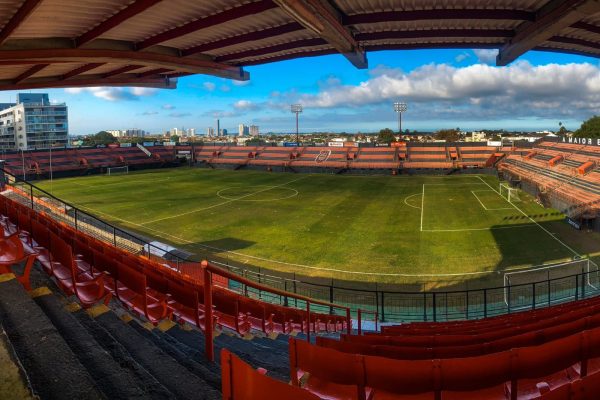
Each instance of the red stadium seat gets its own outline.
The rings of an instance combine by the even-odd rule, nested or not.
[[[223,400],[263,400],[267,398],[286,400],[317,400],[320,398],[309,392],[268,377],[263,373],[254,369],[245,363],[226,349],[222,349],[221,354],[222,388]]]
[[[147,285],[146,276],[142,273],[137,271],[131,267],[122,263],[118,263],[117,269],[116,286],[116,295],[119,300],[134,312],[145,317],[149,321],[155,325],[163,319],[169,316],[169,311],[165,299],[154,299],[149,296],[147,292]]]

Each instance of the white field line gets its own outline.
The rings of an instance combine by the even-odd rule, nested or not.
[[[413,197],[422,195],[422,193],[417,193],[415,194],[410,195],[406,197],[405,196],[404,203],[408,206],[416,209],[420,209],[420,207],[415,206],[408,203],[407,200]]]
[[[508,207],[502,208],[489,208],[485,206],[485,205],[477,195],[476,192],[481,192],[486,191],[484,192],[489,192],[489,190],[478,190],[476,191],[471,191],[471,192],[479,202],[485,210],[489,211],[502,210],[510,210],[513,209]]]
[[[364,272],[362,271],[351,271],[340,269],[321,267],[317,267],[303,264],[291,263],[265,258],[227,250],[212,246],[195,243],[195,245],[223,253],[233,254],[241,257],[283,265],[308,269],[315,270],[349,274],[355,275],[376,276],[416,277],[451,277],[465,275],[479,275],[495,273],[496,271],[465,272],[461,273],[431,274],[413,274],[391,273]],[[194,242],[154,229],[102,212],[70,202],[82,209],[87,210],[91,213],[101,214],[109,217],[132,225],[141,227],[144,230],[148,230],[157,234],[155,235],[166,239],[171,238],[187,244],[194,244]]]
[[[509,204],[527,218],[545,232],[551,237],[567,249],[573,253],[576,257],[581,257],[581,255],[569,246],[554,235],[529,216],[523,211],[513,203],[512,203],[505,199]],[[500,195],[501,195],[499,191],[494,190],[494,188],[482,179],[482,178],[478,176],[479,179],[494,191]]]
[[[420,231],[423,231],[423,227],[424,211],[424,207],[425,189],[425,184],[423,184],[422,189],[422,197],[421,208],[420,227]]]
[[[248,194],[234,199],[229,200],[209,206],[193,210],[178,214],[156,219],[145,222],[139,225],[143,226],[157,222],[170,219],[177,218],[183,216],[210,209],[218,207],[235,202],[254,195],[287,185],[305,178],[309,175],[287,182],[283,183],[279,185],[274,186],[270,186],[264,189],[254,192]]]
[[[431,186],[445,186],[452,187],[464,185],[482,185],[482,183],[478,182],[463,182],[459,183],[452,184],[438,183],[424,183],[424,185]]]
[[[481,205],[485,210],[489,210],[488,209],[475,193],[476,192],[472,191],[471,192],[475,197]]]
[[[150,183],[161,182],[171,180],[171,177],[155,180],[147,179],[140,180],[142,179],[136,179],[128,181],[117,182],[105,184],[100,184],[90,185],[84,184],[77,182],[71,182],[69,183],[84,187],[93,188],[101,188],[109,186],[126,185],[142,183],[147,183],[152,182]]]

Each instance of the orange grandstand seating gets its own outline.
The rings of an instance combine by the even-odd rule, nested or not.
[[[589,363],[600,356],[600,327],[534,346],[519,347],[480,356],[454,358],[411,360],[343,353],[290,338],[290,366],[292,383],[297,386],[303,379],[303,386],[316,394],[333,397],[348,396],[355,390],[355,398],[386,398],[403,395],[429,395],[435,398],[444,398],[443,393],[460,392],[461,399],[501,398],[506,392],[511,399],[516,399],[524,395],[540,395],[537,383],[543,381],[554,387],[567,384],[574,379],[587,376],[589,367],[593,366],[595,373],[598,367],[597,363]]]

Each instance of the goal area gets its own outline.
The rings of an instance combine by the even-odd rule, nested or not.
[[[509,202],[511,203],[516,202],[520,202],[521,200],[519,192],[519,189],[510,187],[509,184],[500,182],[499,187],[499,194]]]
[[[504,302],[510,309],[529,308],[534,304],[549,305],[555,302],[563,301],[570,298],[574,299],[581,298],[592,292],[600,291],[600,274],[598,265],[587,258],[583,258],[565,262],[537,266],[519,270],[508,271],[504,273]]]
[[[128,166],[122,166],[118,167],[107,167],[106,171],[106,175],[129,174],[128,173],[129,171]]]

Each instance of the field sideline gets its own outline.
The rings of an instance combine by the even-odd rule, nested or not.
[[[511,204],[497,193],[499,183],[496,177],[473,175],[431,176],[361,176],[310,174],[295,174],[178,168],[136,172],[125,175],[77,177],[38,182],[38,186],[60,198],[113,223],[197,254],[199,258],[214,256],[265,268],[350,280],[387,282],[450,281],[477,279],[498,275],[491,272],[564,260],[600,250],[598,235],[577,232],[568,227],[560,213],[540,207],[531,197],[521,193],[521,202]]]

